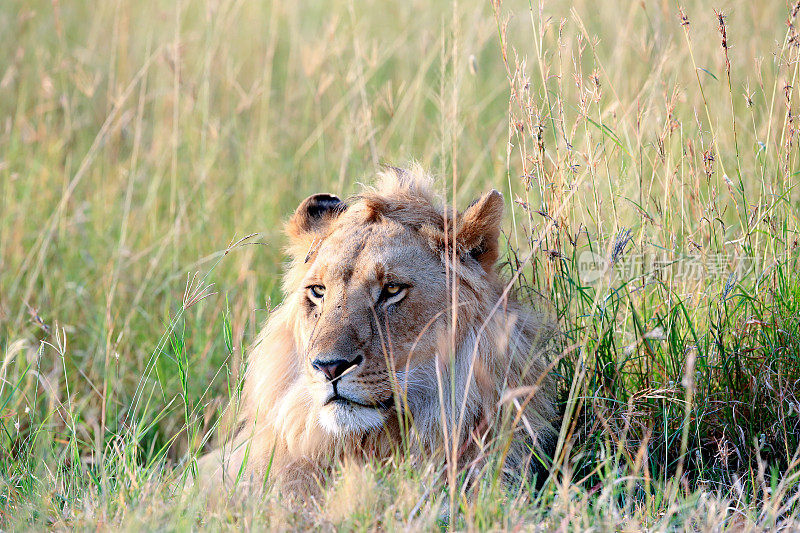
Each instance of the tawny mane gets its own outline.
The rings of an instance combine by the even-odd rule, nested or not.
[[[547,316],[516,303],[495,269],[503,210],[502,196],[496,191],[489,192],[456,215],[434,195],[430,179],[418,168],[403,170],[391,168],[379,175],[378,184],[343,202],[329,194],[316,194],[303,201],[287,224],[290,260],[284,278],[285,301],[270,317],[251,350],[235,438],[204,460],[204,469],[215,479],[231,480],[241,470],[256,478],[267,471],[284,486],[309,486],[309,480],[326,471],[339,457],[380,458],[396,452],[402,439],[426,453],[442,453],[446,438],[457,440],[459,460],[465,464],[481,456],[481,445],[510,443],[506,463],[511,470],[526,471],[535,448],[540,456],[553,437],[553,387],[543,349],[556,332]],[[329,384],[314,371],[315,350],[333,336],[349,335],[361,340],[353,346],[368,344],[362,331],[381,329],[382,321],[394,320],[395,352],[389,355],[367,350],[357,360],[367,373],[368,363],[374,365],[369,378],[348,377],[355,391],[368,387],[394,397],[391,412],[353,407],[323,428]],[[347,313],[333,316],[326,331],[325,317],[337,311],[334,281],[326,298],[333,302],[326,309],[314,308],[303,285],[332,272],[347,272],[348,287],[367,287],[378,282],[369,277],[373,262],[380,272],[402,273],[411,279],[429,269],[407,300],[381,318],[375,311],[377,304],[357,301],[356,288],[341,289],[341,301],[352,308]],[[350,249],[360,253],[357,264],[347,264]],[[450,307],[452,286],[457,292],[457,312]],[[358,430],[337,430],[338,419]],[[361,316],[355,306],[371,310]],[[402,343],[408,331],[415,337]]]

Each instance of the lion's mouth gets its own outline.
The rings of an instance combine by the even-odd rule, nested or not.
[[[324,403],[323,406],[334,404],[342,406],[356,406],[365,408],[387,410],[393,405],[393,398],[391,397],[372,404],[367,404],[342,396],[337,393],[330,396]]]

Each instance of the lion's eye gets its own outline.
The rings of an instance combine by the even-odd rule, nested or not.
[[[379,300],[388,305],[398,302],[404,298],[408,290],[408,286],[400,283],[387,283],[382,289]]]
[[[323,298],[325,294],[325,287],[321,285],[313,285],[308,287],[308,293],[309,297],[313,300],[319,300]]]
[[[389,284],[385,286],[385,290],[388,295],[394,295],[398,293],[402,290],[401,286],[397,284]]]

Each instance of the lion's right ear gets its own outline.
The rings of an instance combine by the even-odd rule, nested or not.
[[[498,190],[492,190],[471,204],[460,217],[456,234],[459,245],[481,264],[487,272],[492,272],[499,255],[499,245],[498,241],[502,223],[504,207],[503,195]]]
[[[345,210],[346,206],[337,196],[325,193],[310,195],[297,208],[287,224],[286,231],[291,243],[290,252],[294,255],[307,254],[315,240],[324,237],[331,222]]]

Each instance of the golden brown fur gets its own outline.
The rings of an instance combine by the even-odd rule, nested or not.
[[[382,174],[380,184],[343,203],[331,195],[313,195],[301,204],[287,225],[290,261],[283,281],[285,300],[268,321],[250,352],[237,433],[227,445],[200,461],[205,482],[230,481],[241,471],[254,480],[267,472],[284,487],[306,489],[339,458],[380,458],[396,452],[403,437],[412,449],[429,454],[455,449],[462,465],[477,457],[482,442],[510,441],[506,467],[521,473],[530,461],[532,444],[539,452],[552,441],[553,391],[542,349],[555,330],[544,315],[525,308],[508,295],[507,285],[495,272],[504,202],[498,191],[489,192],[454,218],[451,208],[441,206],[431,192],[428,179],[421,171],[392,169]]]

